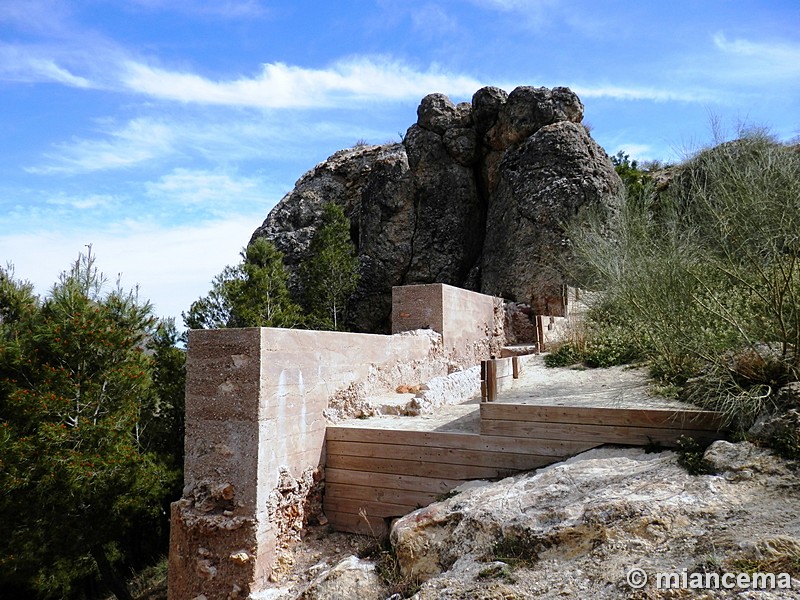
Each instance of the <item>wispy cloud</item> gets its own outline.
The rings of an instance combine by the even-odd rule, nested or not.
[[[65,23],[68,19],[71,9],[68,3],[52,0],[27,0],[23,1],[10,1],[0,2],[0,22],[7,23],[21,31],[51,35],[59,35],[65,31]]]
[[[46,154],[47,164],[26,168],[29,173],[41,174],[74,174],[129,167],[171,154],[174,150],[174,137],[172,129],[160,121],[147,118],[130,120],[124,128],[104,131],[104,139],[76,139],[68,143],[59,144],[56,148],[57,152]]]
[[[728,70],[726,74],[750,80],[754,78],[758,80],[791,79],[800,79],[800,44],[783,41],[771,41],[767,42],[742,39],[729,40],[723,33],[717,33],[713,39],[715,47],[726,56],[736,61],[733,69]]]
[[[414,8],[411,13],[411,20],[415,30],[422,32],[427,35],[431,35],[440,36],[444,33],[449,33],[459,30],[458,22],[456,18],[444,10],[442,6],[434,4],[426,4],[418,8]]]
[[[0,45],[0,79],[34,83],[39,82],[54,82],[72,87],[83,88],[97,87],[94,83],[87,78],[71,72],[67,66],[58,64],[58,60],[53,53],[41,48],[9,45]]]
[[[507,11],[522,11],[539,10],[546,7],[553,6],[559,4],[558,0],[472,0],[473,4],[487,8],[492,8]]]
[[[116,197],[106,194],[92,194],[84,196],[69,196],[60,194],[45,200],[48,205],[59,206],[82,211],[104,208],[110,208],[118,202]]]
[[[220,17],[234,19],[261,17],[270,13],[267,7],[258,0],[229,0],[225,1],[219,0],[132,0],[132,4],[152,10],[161,10],[186,14]]]
[[[587,85],[577,84],[569,87],[583,98],[607,98],[617,100],[640,100],[660,102],[678,101],[683,102],[696,102],[700,103],[717,101],[720,99],[718,95],[710,91],[690,88],[672,89],[644,86],[598,85]]]
[[[258,177],[245,177],[219,171],[193,170],[178,168],[154,181],[146,183],[145,190],[148,197],[167,211],[174,214],[178,207],[183,207],[183,212],[188,211],[218,218],[251,211],[254,206],[265,207],[272,207],[285,191],[284,187],[273,185]]]
[[[538,30],[562,19],[565,12],[559,10],[562,4],[562,0],[470,0],[472,4],[484,9],[507,13],[513,16],[517,23]]]
[[[14,264],[18,274],[34,284],[38,293],[46,293],[63,270],[91,243],[100,269],[113,282],[120,273],[123,286],[131,288],[141,283],[140,298],[153,300],[158,315],[179,317],[193,301],[208,291],[211,279],[226,265],[238,262],[240,250],[266,213],[259,210],[247,215],[239,215],[176,227],[166,227],[159,223],[142,221],[125,221],[89,231],[85,228],[70,230],[56,229],[0,234],[0,256]]]
[[[351,144],[360,138],[380,143],[396,134],[394,130],[384,131],[367,126],[356,111],[334,116],[311,111],[308,115],[295,113],[289,121],[278,114],[225,109],[209,114],[206,110],[184,111],[174,115],[162,110],[158,117],[140,117],[121,124],[109,122],[99,127],[95,137],[82,137],[56,144],[39,163],[25,168],[28,173],[43,175],[73,175],[145,166],[167,168],[191,157],[216,165],[226,165],[249,160],[286,160],[308,159],[320,145],[334,147]],[[163,189],[168,185],[177,186],[179,181],[189,187],[188,176],[176,177],[152,185],[152,190]],[[325,156],[316,156],[321,161]]]
[[[481,84],[472,77],[449,73],[434,65],[423,72],[399,61],[380,57],[356,57],[336,62],[327,69],[312,69],[280,63],[264,64],[260,75],[224,81],[215,81],[193,73],[170,71],[131,61],[126,63],[122,82],[132,91],[161,99],[189,103],[266,108],[346,107],[356,102],[371,101],[395,101],[420,97],[435,90],[460,96],[471,95]]]

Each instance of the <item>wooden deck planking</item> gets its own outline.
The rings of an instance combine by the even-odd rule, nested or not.
[[[326,483],[325,491],[327,496],[338,498],[345,498],[353,500],[362,500],[374,502],[384,502],[392,504],[417,505],[426,505],[435,501],[442,496],[444,492],[439,493],[412,491],[400,488],[390,488],[334,483]]]
[[[413,511],[425,505],[415,503],[402,505],[399,504],[387,503],[337,497],[324,499],[324,509],[327,515],[327,511],[355,514],[359,514],[363,511],[368,515],[381,518],[394,517],[400,517]]]
[[[566,440],[538,439],[527,437],[512,438],[507,436],[492,436],[473,433],[397,430],[390,430],[377,428],[342,426],[328,426],[326,437],[328,443],[333,441],[362,442],[377,444],[395,444],[405,446],[413,446],[475,450],[486,452],[507,452],[561,457],[576,454],[594,447],[598,444]]]
[[[371,458],[399,459],[436,463],[485,467],[497,467],[522,470],[530,470],[551,462],[551,457],[529,453],[493,452],[478,450],[466,450],[425,446],[360,442],[328,441],[327,446],[327,454]]]
[[[455,479],[461,481],[472,479],[490,479],[507,476],[520,470],[511,468],[448,464],[417,460],[389,459],[327,454],[326,465],[332,468],[390,474],[409,475],[426,478],[440,478]]]
[[[676,429],[705,429],[717,431],[723,427],[724,419],[720,413],[700,410],[648,409],[616,408],[610,407],[543,406],[528,404],[481,403],[481,420],[512,420],[536,422],[602,425],[612,425],[654,427]]]
[[[326,485],[330,483],[336,483],[348,485],[373,486],[390,489],[398,489],[433,493],[438,495],[446,493],[461,484],[463,480],[448,478],[439,478],[421,477],[413,475],[402,475],[387,473],[375,473],[333,468],[328,466],[325,470]]]
[[[466,481],[474,479],[495,479],[551,464],[604,444],[646,445],[656,443],[670,447],[681,434],[709,442],[722,437],[720,414],[704,411],[642,408],[544,406],[528,404],[482,403],[480,407],[480,433],[428,430],[404,430],[348,425],[328,426],[326,437],[326,490],[324,510],[335,529],[377,535],[385,533],[387,520],[426,505]]]
[[[481,425],[482,432],[491,435],[508,436],[517,438],[528,436],[539,439],[570,440],[575,441],[592,442],[599,444],[646,445],[653,443],[672,444],[682,435],[695,438],[699,441],[712,441],[721,437],[720,432],[704,429],[680,429],[656,427],[634,427],[602,425],[549,423],[503,420],[482,420]]]
[[[388,526],[383,518],[370,515],[363,515],[356,513],[343,513],[331,510],[326,510],[325,514],[331,524],[336,530],[377,537],[382,537],[388,534]]]

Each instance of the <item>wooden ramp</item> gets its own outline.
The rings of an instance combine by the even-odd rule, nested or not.
[[[466,481],[478,479],[498,479],[558,462],[602,444],[674,446],[677,438],[684,434],[705,442],[721,438],[722,419],[718,413],[689,409],[579,407],[483,402],[473,410],[479,411],[479,430],[472,432],[420,429],[414,418],[404,418],[410,429],[402,429],[404,419],[394,419],[392,427],[354,423],[327,427],[326,437],[326,482],[324,512],[336,530],[379,535],[386,534],[390,520],[432,503]]]

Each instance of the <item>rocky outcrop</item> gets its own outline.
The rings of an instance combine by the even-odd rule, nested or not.
[[[284,254],[294,293],[303,296],[296,269],[307,256],[309,243],[317,226],[324,204],[332,201],[340,204],[351,222],[350,233],[358,253],[361,277],[359,287],[352,299],[349,320],[356,331],[388,332],[392,286],[419,283],[444,283],[531,304],[539,311],[559,315],[567,247],[562,225],[591,206],[613,211],[621,183],[611,162],[582,125],[583,107],[578,97],[567,88],[520,87],[509,93],[489,86],[476,92],[471,103],[454,104],[443,94],[427,95],[417,110],[417,122],[409,128],[402,143],[379,146],[359,146],[338,152],[303,176],[254,233],[253,238],[268,236]]]
[[[800,555],[800,483],[794,466],[747,442],[736,444],[718,440],[706,451],[705,458],[716,474],[692,476],[679,466],[674,453],[647,454],[644,450],[605,448],[590,451],[559,464],[467,491],[398,519],[392,528],[391,539],[402,575],[423,582],[415,600],[447,598],[619,598],[696,597],[692,594],[671,596],[657,588],[656,573],[692,573],[790,572],[781,582],[794,588],[760,592],[752,598],[797,598],[800,593],[797,564]],[[627,578],[632,569],[640,569],[634,576],[645,574],[648,581]],[[745,597],[736,591],[721,594],[712,597]]]

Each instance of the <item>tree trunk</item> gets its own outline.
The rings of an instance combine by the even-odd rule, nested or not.
[[[114,595],[119,600],[134,600],[129,591],[125,582],[118,574],[109,561],[104,550],[101,546],[96,546],[91,549],[91,554],[97,564],[100,574],[101,581]]]

